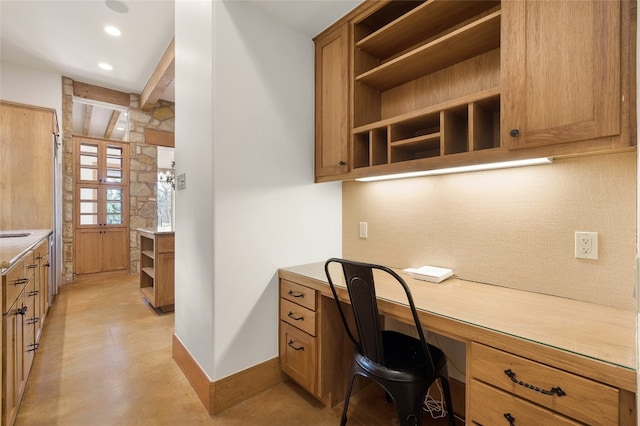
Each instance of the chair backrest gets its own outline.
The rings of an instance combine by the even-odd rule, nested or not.
[[[355,345],[358,351],[364,356],[379,364],[385,364],[381,329],[375,287],[374,270],[379,270],[393,277],[404,289],[413,317],[425,356],[433,366],[428,348],[411,293],[405,281],[391,269],[384,266],[335,258],[330,258],[325,264],[325,272],[341,317],[348,335]],[[340,264],[348,292],[352,309],[353,321],[356,327],[356,334],[352,331],[344,310],[339,300],[335,284],[330,272],[330,264]]]

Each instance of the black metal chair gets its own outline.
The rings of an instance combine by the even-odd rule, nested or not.
[[[325,263],[325,271],[340,314],[348,335],[355,345],[351,376],[349,382],[340,425],[346,425],[347,413],[354,380],[357,375],[367,377],[382,387],[395,405],[400,425],[421,425],[423,407],[423,403],[430,386],[439,378],[442,386],[450,426],[455,424],[452,409],[446,355],[437,347],[427,344],[410,291],[405,281],[394,271],[384,266],[332,258]],[[391,276],[404,288],[417,330],[419,339],[395,331],[381,330],[374,280],[374,270],[378,270]],[[352,331],[345,313],[339,301],[335,285],[330,272],[330,264],[340,264],[350,299],[356,331]]]

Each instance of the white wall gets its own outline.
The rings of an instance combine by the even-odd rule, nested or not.
[[[43,107],[56,109],[60,126],[61,128],[62,106],[62,77],[59,73],[37,70],[20,66],[5,62],[0,62],[0,99],[13,102]]]
[[[187,172],[187,190],[177,192],[176,223],[176,334],[214,381],[277,356],[277,267],[322,260],[341,253],[341,187],[339,183],[313,184],[313,42],[306,36],[286,27],[244,2],[178,2],[176,8],[176,174]]]

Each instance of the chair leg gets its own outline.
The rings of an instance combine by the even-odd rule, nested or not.
[[[422,408],[424,399],[425,389],[412,389],[408,391],[406,388],[399,392],[392,392],[392,395],[396,409],[400,426],[420,426],[422,423]]]
[[[341,419],[340,424],[342,426],[346,425],[347,421],[347,415],[350,398],[354,381],[356,375],[352,374],[350,379],[349,382],[345,398],[343,410]]]
[[[444,396],[449,423],[449,426],[455,426],[455,422],[451,397],[451,393],[448,378],[444,377],[440,377],[440,379]]]

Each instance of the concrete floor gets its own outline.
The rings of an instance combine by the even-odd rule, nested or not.
[[[215,416],[209,416],[171,357],[171,343],[174,330],[174,314],[157,313],[145,302],[138,289],[138,276],[113,275],[109,277],[83,279],[63,286],[50,310],[16,421],[16,426],[59,425],[220,425],[338,425],[342,407],[325,407],[292,382],[282,383]],[[348,425],[398,425],[393,406],[385,403],[383,394],[376,386],[370,386],[351,400]],[[447,424],[441,420],[435,422],[426,413],[424,424]]]

